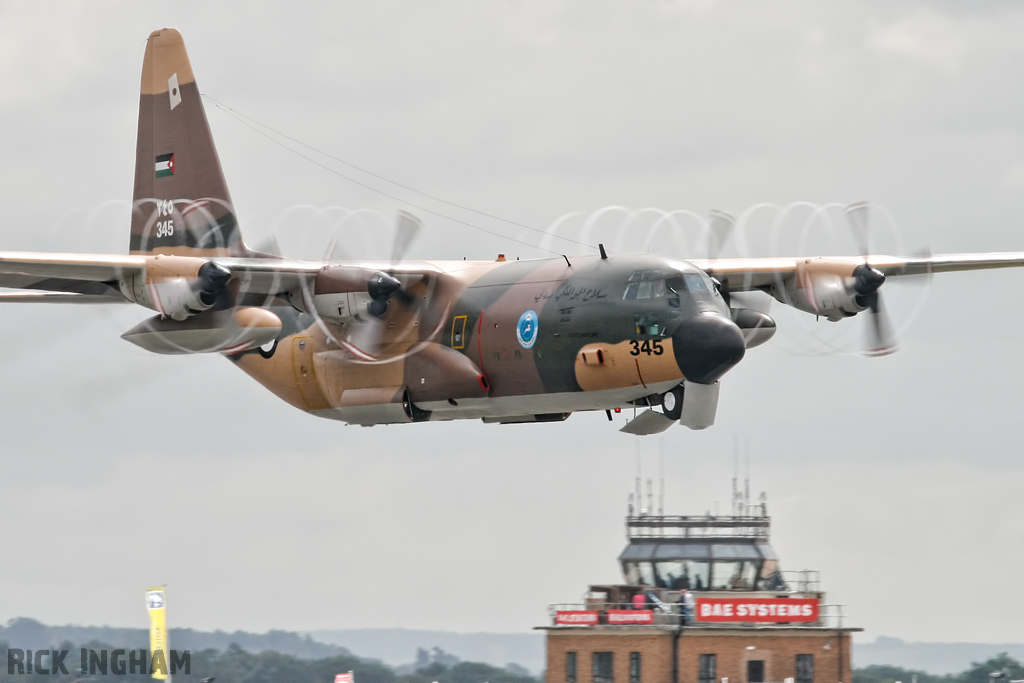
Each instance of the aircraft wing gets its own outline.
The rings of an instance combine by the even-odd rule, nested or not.
[[[73,304],[88,303],[92,304],[103,303],[129,303],[123,296],[111,294],[95,295],[44,291],[10,292],[0,291],[0,303],[30,303]]]
[[[795,275],[802,265],[812,265],[816,271],[831,271],[844,276],[849,275],[855,267],[866,262],[889,277],[913,276],[934,273],[1001,268],[1024,267],[1024,252],[1002,252],[998,253],[951,254],[904,258],[883,255],[857,256],[742,258],[698,259],[689,261],[718,279],[728,278],[730,291],[740,291],[762,289],[779,283]]]
[[[94,254],[71,254],[28,252],[0,252],[0,289],[28,291],[0,292],[0,303],[128,303],[120,291],[120,280],[146,275],[147,268],[155,265],[157,256]],[[286,259],[236,258],[206,258],[226,267],[242,282],[243,289],[249,294],[273,294],[297,289],[316,273],[321,264]]]
[[[0,295],[0,302],[94,303],[99,302],[126,302],[118,287],[118,281],[127,276],[145,272],[145,257],[112,255],[68,254],[23,252],[0,252],[0,287],[21,290],[35,290],[34,294],[7,293]]]

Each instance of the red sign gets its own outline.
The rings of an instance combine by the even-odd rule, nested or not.
[[[354,679],[353,672],[349,671],[350,672],[336,674],[335,683],[354,683]]]
[[[599,612],[595,611],[556,611],[555,624],[570,625],[597,625],[599,622]]]
[[[608,624],[653,624],[653,610],[610,610],[606,611]]]
[[[696,598],[696,620],[704,622],[815,622],[819,620],[819,600],[802,598]]]

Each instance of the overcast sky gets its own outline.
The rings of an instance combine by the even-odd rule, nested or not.
[[[140,72],[148,32],[169,25],[182,30],[202,91],[260,121],[362,168],[434,195],[542,230],[570,212],[562,233],[578,237],[586,217],[606,206],[743,212],[758,204],[877,202],[892,219],[879,228],[875,250],[991,251],[1024,249],[1024,6],[1009,2],[639,0],[635,2],[520,2],[245,3],[0,3],[0,250],[124,252],[127,248]],[[0,427],[4,486],[0,504],[6,552],[0,568],[0,619],[26,615],[47,622],[146,626],[142,595],[148,585],[168,583],[171,625],[245,630],[391,627],[520,632],[545,623],[546,603],[576,600],[589,583],[615,581],[637,444],[598,414],[578,414],[558,425],[492,426],[471,422],[364,429],[312,418],[283,403],[219,357],[160,357],[118,339],[148,313],[135,307],[8,307],[0,310]],[[768,491],[774,542],[785,569],[820,569],[827,592],[866,633],[922,640],[1024,641],[1024,508],[1022,272],[940,275],[927,291],[891,284],[884,289],[901,330],[902,351],[886,359],[819,353],[829,344],[851,351],[860,340],[862,318],[836,326],[774,307],[781,332],[725,376],[717,426],[700,434],[680,427],[640,442],[645,472],[654,475],[664,445],[668,513],[701,513],[728,498],[734,437],[751,442],[753,488]],[[416,258],[542,257],[539,234],[424,198],[331,161],[332,168],[398,198],[387,198],[303,160],[209,105],[208,113],[247,241],[254,244],[274,233],[289,256],[323,249],[316,213],[333,206],[393,213],[419,203],[426,227],[409,255]],[[774,233],[784,246],[852,253],[855,247],[841,230],[802,232],[808,213],[780,221],[756,214],[747,253],[763,256]],[[622,218],[599,221],[589,240],[640,251],[648,238],[643,219],[616,236]],[[342,242],[350,258],[387,254],[387,232],[369,227]],[[661,236],[655,247],[680,257],[705,253]],[[582,248],[556,240],[551,248],[578,254]]]

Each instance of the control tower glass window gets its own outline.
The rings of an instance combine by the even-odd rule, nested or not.
[[[738,585],[741,579],[742,562],[720,562],[714,563],[711,585],[713,590],[729,590]]]
[[[631,562],[625,564],[625,568],[627,581],[630,585],[640,585],[653,586],[657,585],[655,579],[654,571],[651,563],[647,562]]]
[[[655,563],[658,587],[674,590],[679,590],[683,588],[695,590],[706,590],[709,584],[709,577],[710,565],[707,561],[684,560],[677,560],[673,561],[662,561]]]
[[[714,590],[754,590],[757,573],[757,563],[749,561],[738,561],[728,562],[718,561],[714,563],[711,584]]]
[[[787,586],[779,571],[778,561],[774,559],[769,559],[764,561],[763,565],[760,572],[760,576],[758,588],[761,590],[786,590]]]

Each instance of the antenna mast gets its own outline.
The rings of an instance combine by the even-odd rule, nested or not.
[[[638,507],[640,515],[646,514],[646,510],[643,508],[642,485],[642,467],[640,447],[638,439],[635,444],[636,466],[635,489],[635,500]]]
[[[653,504],[653,479],[649,477],[647,481],[648,505],[648,510],[649,514],[653,514],[654,509]]]
[[[738,437],[733,435],[734,470],[732,481],[731,504],[732,514],[738,516],[742,514],[741,508],[742,504],[738,483]]]
[[[745,438],[746,454],[746,474],[744,486],[744,515],[750,515],[750,446],[749,437]]]
[[[664,502],[665,488],[664,467],[665,463],[664,442],[664,438],[663,437],[659,439],[659,467],[660,471],[659,482],[659,495],[658,516],[664,516]]]

